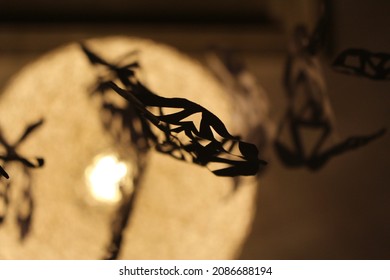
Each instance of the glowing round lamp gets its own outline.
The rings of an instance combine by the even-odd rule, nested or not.
[[[124,259],[227,259],[236,258],[249,233],[254,214],[257,181],[254,177],[240,179],[238,189],[234,189],[235,179],[215,176],[207,168],[186,162],[180,161],[151,149],[148,155],[142,180],[134,184],[133,176],[137,169],[137,150],[126,151],[103,126],[99,100],[90,95],[96,80],[96,71],[80,48],[79,44],[73,43],[50,52],[22,69],[10,82],[0,97],[0,128],[5,138],[12,142],[20,136],[28,125],[44,118],[44,123],[18,146],[18,152],[28,157],[42,156],[46,161],[44,167],[30,170],[29,191],[33,204],[31,219],[27,234],[21,239],[17,215],[21,210],[26,180],[19,162],[6,165],[11,179],[1,178],[2,187],[11,182],[5,218],[0,226],[0,259],[99,259],[104,257],[110,241],[113,217],[124,194],[130,194],[136,187],[139,192],[124,233],[119,258]],[[142,68],[141,78],[148,87],[161,96],[186,98],[203,106],[223,120],[230,132],[242,135],[248,134],[252,128],[236,120],[234,115],[235,101],[202,65],[171,47],[144,39],[121,37],[88,40],[84,43],[109,61],[115,61],[136,50],[135,56]]]

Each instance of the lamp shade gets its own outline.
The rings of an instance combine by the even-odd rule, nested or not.
[[[257,178],[241,178],[235,190],[236,179],[216,176],[204,167],[172,158],[151,148],[147,155],[141,179],[134,184],[133,177],[138,167],[139,153],[135,148],[127,147],[104,126],[101,98],[90,94],[96,80],[96,72],[78,44],[73,43],[52,51],[26,66],[14,76],[0,97],[0,127],[4,138],[12,144],[23,134],[26,127],[43,119],[43,123],[18,145],[18,153],[29,158],[42,157],[45,161],[43,168],[29,169],[27,174],[19,161],[8,164],[6,169],[11,178],[1,180],[2,188],[7,188],[8,198],[0,228],[0,259],[99,259],[105,255],[112,233],[113,221],[125,193],[130,193],[137,187],[137,196],[123,233],[119,258],[126,259],[229,259],[237,256],[249,232],[254,213],[257,184]],[[84,43],[108,61],[137,60],[141,66],[140,79],[154,92],[162,96],[186,98],[203,106],[220,118],[232,133],[246,135],[252,128],[234,119],[235,101],[200,63],[171,47],[144,39],[124,37],[109,37],[89,40]],[[27,211],[30,218],[22,236],[18,216],[20,211]],[[123,127],[114,117],[111,124],[120,132]],[[30,208],[24,210],[27,192]],[[121,189],[118,182],[125,182],[126,190]]]

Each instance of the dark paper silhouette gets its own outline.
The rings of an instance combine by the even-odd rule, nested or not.
[[[137,167],[138,171],[133,180],[134,189],[133,193],[127,194],[121,187],[122,193],[122,198],[118,207],[115,212],[112,219],[110,240],[103,258],[111,260],[117,259],[120,253],[123,239],[123,234],[130,221],[134,203],[138,193],[139,187],[138,183],[142,176],[146,160],[146,155],[150,148],[148,137],[154,137],[153,133],[149,131],[150,128],[145,119],[140,118],[134,107],[128,102],[124,105],[119,105],[109,100],[106,96],[110,88],[107,83],[111,79],[117,79],[116,74],[117,72],[121,73],[120,63],[111,65],[95,55],[83,46],[84,51],[92,63],[97,64],[102,64],[108,67],[112,73],[105,73],[109,76],[98,77],[98,81],[93,90],[93,95],[99,94],[101,98],[101,112],[103,124],[108,133],[110,133],[116,143],[129,149],[135,149],[137,153]],[[132,64],[128,64],[127,67],[135,69],[139,67],[136,63]],[[130,77],[135,76],[133,71],[125,70]],[[117,120],[121,121],[119,127],[114,125]]]
[[[221,176],[255,175],[258,171],[260,165],[266,163],[258,159],[258,151],[255,145],[240,141],[239,137],[233,136],[228,132],[224,124],[213,114],[197,104],[182,98],[166,98],[158,96],[149,91],[141,82],[137,81],[137,83],[131,84],[130,90],[126,90],[119,87],[114,83],[110,83],[111,88],[127,100],[135,104],[135,106],[144,117],[157,128],[162,131],[164,136],[161,141],[155,142],[156,148],[159,152],[165,153],[180,160],[188,160],[187,156],[191,157],[193,163],[205,166],[211,163],[223,163],[228,166],[220,169],[212,170],[214,174]],[[186,121],[187,118],[200,112],[202,118],[198,129],[193,121]],[[145,108],[144,104],[150,107],[160,107],[160,115],[155,115]],[[167,108],[175,108],[180,110],[176,113],[164,114],[162,110]],[[231,153],[237,145],[241,155],[235,155]],[[183,132],[188,139],[181,140],[179,134]],[[151,139],[158,139],[156,136]]]
[[[106,66],[121,83],[123,87],[118,86],[115,82],[106,77],[100,77],[100,89],[110,88],[127,100],[142,123],[143,133],[147,140],[155,146],[157,151],[167,154],[179,160],[190,161],[196,164],[209,167],[215,163],[224,165],[215,169],[210,168],[215,175],[226,176],[255,175],[266,162],[258,159],[258,151],[255,145],[241,141],[239,137],[230,134],[221,120],[209,111],[197,104],[183,98],[164,98],[153,93],[138,80],[135,75],[135,68],[139,67],[138,63],[133,63],[122,66],[114,65],[107,62],[82,45],[82,48],[92,63]],[[195,123],[191,118],[196,114],[201,114],[200,127],[196,127]],[[152,113],[149,108],[158,108],[159,114]],[[176,113],[164,113],[168,109],[175,109]],[[163,137],[154,131],[152,127],[159,129]],[[111,107],[111,112],[118,112],[118,108]]]
[[[330,103],[327,96],[325,85],[325,80],[322,72],[318,54],[324,43],[326,22],[322,17],[319,22],[312,35],[309,34],[304,26],[297,26],[292,40],[285,68],[284,79],[284,84],[288,100],[288,108],[286,113],[279,125],[274,145],[275,150],[282,163],[289,167],[301,167],[305,166],[311,170],[317,170],[324,166],[327,161],[333,157],[367,144],[381,136],[385,133],[384,129],[375,132],[370,135],[351,137],[328,148],[326,146],[328,139],[334,135],[335,123]],[[304,129],[314,132],[317,131],[320,135],[311,148],[304,144],[307,140],[303,133]],[[290,136],[290,140],[283,139],[283,132]]]
[[[20,236],[20,240],[24,240],[28,234],[30,229],[33,215],[34,203],[32,193],[32,176],[30,170],[32,168],[38,168],[43,166],[44,162],[43,158],[37,157],[32,160],[26,158],[22,156],[17,152],[17,148],[28,138],[30,134],[43,124],[43,120],[39,120],[39,121],[28,126],[20,138],[12,145],[5,139],[1,129],[0,130],[0,144],[5,150],[5,154],[0,156],[4,163],[5,168],[10,162],[20,162],[23,173],[23,185],[17,187],[21,189],[17,191],[21,193],[19,200],[15,201],[11,201],[10,195],[10,191],[13,186],[12,179],[6,181],[0,180],[0,201],[3,205],[3,212],[0,212],[0,225],[4,222],[11,202],[16,205],[17,213],[17,220],[16,222],[19,228]]]
[[[337,56],[332,65],[333,69],[339,72],[346,74],[369,78],[373,80],[390,80],[390,54],[386,53],[374,53],[364,49],[350,48],[343,51]]]

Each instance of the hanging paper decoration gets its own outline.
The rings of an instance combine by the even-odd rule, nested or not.
[[[334,70],[345,74],[353,75],[363,77],[374,80],[390,80],[390,54],[381,52],[375,53],[368,50],[355,48],[350,48],[345,50],[338,54],[332,65]]]
[[[0,157],[4,162],[5,167],[12,162],[17,162],[21,164],[23,175],[22,186],[18,186],[18,192],[21,192],[20,201],[14,204],[18,205],[17,212],[16,222],[19,228],[20,240],[25,239],[30,230],[31,222],[33,217],[34,203],[32,192],[32,175],[30,169],[33,168],[41,168],[44,164],[44,159],[40,157],[36,157],[33,161],[19,154],[17,150],[18,148],[30,135],[34,131],[43,124],[43,120],[40,120],[27,127],[22,135],[14,144],[10,144],[5,138],[1,128],[0,131],[0,144],[5,150],[5,154],[0,155]],[[9,205],[12,201],[10,194],[11,190],[13,187],[13,181],[12,178],[8,181],[0,180],[0,200],[3,205],[3,212],[0,212],[0,226],[6,220]],[[9,178],[6,172],[4,177]]]
[[[135,75],[135,68],[139,67],[137,62],[122,66],[109,63],[91,51],[86,46],[82,45],[83,50],[93,64],[105,66],[111,72],[108,77],[116,79],[110,80],[106,77],[98,77],[99,84],[98,88],[102,90],[111,89],[128,101],[132,108],[127,107],[124,111],[110,104],[106,105],[112,112],[126,114],[122,116],[122,120],[130,119],[129,127],[133,120],[127,116],[136,114],[142,124],[143,134],[146,139],[155,146],[157,151],[171,156],[179,160],[188,161],[200,165],[209,167],[214,174],[220,176],[255,175],[266,162],[258,159],[258,148],[253,144],[244,142],[238,137],[230,134],[221,120],[208,110],[193,102],[183,98],[166,98],[158,95],[149,90]],[[195,121],[190,119],[199,113],[201,118],[199,127],[195,126]],[[216,169],[210,167],[214,163],[224,165]],[[176,109],[175,113],[164,113],[169,109]],[[151,108],[157,109],[158,113],[153,113]],[[158,129],[161,133],[156,133],[154,128]],[[135,113],[128,113],[132,109]],[[118,86],[118,80],[122,85]],[[135,132],[134,128],[130,130]]]

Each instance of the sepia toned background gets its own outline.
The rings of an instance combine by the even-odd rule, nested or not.
[[[121,0],[103,1],[59,1],[36,0],[32,1],[7,1],[1,4],[0,15],[0,90],[6,85],[8,79],[25,65],[51,49],[70,42],[110,35],[127,35],[148,38],[171,45],[203,62],[210,47],[220,47],[235,50],[266,91],[270,102],[271,119],[276,123],[280,120],[287,105],[281,82],[289,34],[294,25],[301,22],[313,28],[318,15],[318,2],[306,0],[283,1],[277,0],[205,1],[126,1]],[[270,164],[259,179],[259,188],[257,194],[257,207],[252,230],[239,255],[239,259],[390,259],[390,181],[389,168],[390,164],[389,137],[388,132],[384,137],[364,147],[332,159],[324,168],[314,173],[304,169],[287,169],[278,160],[271,149],[263,156]],[[326,52],[322,58],[329,96],[335,115],[340,138],[371,133],[383,127],[390,129],[390,83],[386,81],[376,81],[344,75],[332,71],[330,65],[336,54],[349,47],[365,48],[374,52],[390,52],[389,20],[390,2],[385,0],[369,1],[329,1],[331,9],[331,34]]]

